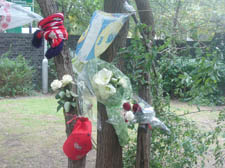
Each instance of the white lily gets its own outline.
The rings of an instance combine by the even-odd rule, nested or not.
[[[116,89],[113,85],[109,84],[107,85],[106,85],[101,88],[99,88],[99,94],[101,98],[102,99],[106,100],[107,99],[111,96],[116,93]]]
[[[107,70],[109,69],[103,68],[102,70],[95,74],[93,78],[93,82],[97,85],[104,86],[108,84],[112,76],[112,71]]]

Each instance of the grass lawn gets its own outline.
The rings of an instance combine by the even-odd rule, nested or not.
[[[65,139],[64,128],[64,121],[62,112],[56,113],[56,100],[52,97],[39,96],[37,97],[32,97],[9,99],[4,99],[0,100],[0,168],[9,167],[15,167],[19,168],[34,167],[48,167],[49,162],[52,162],[51,165],[56,165],[55,161],[55,157],[62,160],[65,159],[62,154],[61,149],[63,143],[63,139]],[[56,146],[57,142],[61,142],[61,146]]]
[[[215,121],[218,117],[219,111],[225,109],[225,107],[223,106],[204,106],[190,105],[186,103],[173,100],[172,102],[171,100],[171,109],[176,112],[177,115],[181,115],[186,114],[185,117],[196,122],[199,126],[200,128],[208,130],[214,127],[215,127]],[[199,112],[199,109],[203,111]]]
[[[64,117],[62,111],[56,112],[57,103],[54,96],[48,95],[47,96],[39,95],[38,96],[7,99],[0,99],[0,168],[49,168],[62,168],[67,166],[67,159],[62,150],[63,143],[66,139]],[[201,113],[191,114],[187,115],[188,118],[198,122],[202,128],[208,128],[210,123],[213,128],[217,113],[208,111],[215,109],[217,110],[225,107],[200,107],[205,111]],[[186,112],[197,111],[197,107],[188,105],[177,101],[171,101],[171,107],[179,116]],[[93,151],[88,154],[87,161],[87,168],[91,168],[94,167],[95,157],[95,151]],[[94,106],[94,111],[96,111],[96,103]],[[96,137],[96,131],[93,133]],[[96,125],[94,125],[94,131]]]
[[[54,96],[46,96],[41,95],[37,96],[31,97],[26,97],[7,99],[1,99],[0,102],[0,168],[61,168],[66,167],[67,163],[67,158],[63,152],[62,147],[66,139],[64,118],[62,110],[56,112],[57,103]],[[94,167],[93,156],[96,156],[91,152],[87,159],[88,160],[87,167],[90,168]]]

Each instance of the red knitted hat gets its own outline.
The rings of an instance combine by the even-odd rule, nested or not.
[[[89,118],[79,117],[81,118],[78,118],[75,124],[72,132],[70,136],[68,137],[63,146],[64,153],[72,160],[78,160],[84,157],[92,148],[91,136],[92,128],[91,122],[87,119]]]
[[[66,29],[63,24],[64,20],[64,16],[63,13],[55,13],[43,19],[39,22],[38,27],[42,30],[37,30],[34,34],[32,41],[32,45],[37,48],[41,47],[43,39],[42,41],[43,36],[49,43],[51,47],[50,47],[46,53],[46,57],[49,59],[57,55],[62,51],[63,47],[63,40],[67,40],[68,38],[68,34]]]

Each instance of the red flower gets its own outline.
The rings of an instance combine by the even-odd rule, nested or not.
[[[123,109],[127,111],[130,111],[131,110],[131,106],[129,102],[127,102],[123,104]]]
[[[141,107],[137,104],[134,104],[133,107],[133,112],[135,113],[139,111],[141,111]]]

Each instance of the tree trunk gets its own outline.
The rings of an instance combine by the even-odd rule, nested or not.
[[[147,25],[149,27],[147,28],[146,28],[144,33],[146,33],[144,34],[148,36],[146,37],[150,40],[154,39],[155,33],[154,18],[151,7],[150,6],[150,2],[147,0],[135,0],[139,15],[141,22],[142,23]]]
[[[99,103],[98,104],[98,117],[99,123],[101,128],[97,130],[97,153],[96,168],[122,168],[122,148],[119,143],[118,138],[112,125],[106,122],[108,119],[105,106],[103,104]],[[116,55],[116,53],[118,49],[124,46],[125,46],[126,42],[128,23],[121,29],[121,31],[120,32],[114,41],[106,51],[101,55],[101,59],[105,60],[106,61],[111,62]],[[123,0],[105,0],[104,3],[104,11],[112,13],[118,13],[116,12],[122,13],[123,11]],[[121,67],[121,65],[118,66]]]
[[[150,160],[150,154],[151,148],[150,150],[151,140],[151,131],[149,130],[147,125],[139,124],[138,130],[137,141],[136,163],[135,167],[138,168],[149,168]],[[146,38],[144,42],[146,46],[146,52],[150,52],[150,45],[146,45],[148,40],[153,41],[154,39],[155,34],[154,19],[150,4],[148,0],[135,0],[137,8],[139,12],[139,16],[141,21],[141,23],[146,24],[148,27],[143,30],[145,31],[141,34],[145,34],[143,38]],[[148,85],[144,85],[139,88],[139,96],[145,100],[147,102],[151,104],[150,90],[150,86]],[[149,83],[150,78],[149,74],[145,73],[143,75],[145,79]]]
[[[136,168],[149,168],[150,160],[150,153],[151,141],[151,132],[146,124],[139,124],[138,130],[137,141],[136,161]],[[144,85],[139,88],[139,96],[147,102],[151,104],[150,89],[148,85]],[[148,74],[144,74],[145,80],[148,81],[150,80]]]
[[[57,75],[59,79],[62,79],[62,76],[65,74],[70,74],[74,79],[74,74],[72,68],[71,59],[69,54],[69,50],[65,41],[64,44],[63,50],[60,55],[56,56],[54,59],[56,67]],[[38,3],[41,9],[43,16],[46,17],[54,13],[60,12],[58,9],[56,2],[53,0],[37,0]],[[65,122],[66,127],[66,131],[67,137],[70,135],[73,129],[73,124],[75,123],[67,124],[66,123],[73,117],[72,115],[79,114],[79,108],[75,108],[77,109],[71,109],[69,113],[71,115],[67,115],[64,111]],[[68,159],[68,168],[85,168],[86,158],[85,156],[83,159],[76,161],[75,161]],[[76,87],[75,85],[72,89],[76,94],[77,90],[76,92]]]
[[[173,19],[173,29],[172,36],[175,37],[176,37],[177,33],[177,30],[178,18],[181,7],[181,0],[179,0],[177,4],[176,9],[175,15]]]

